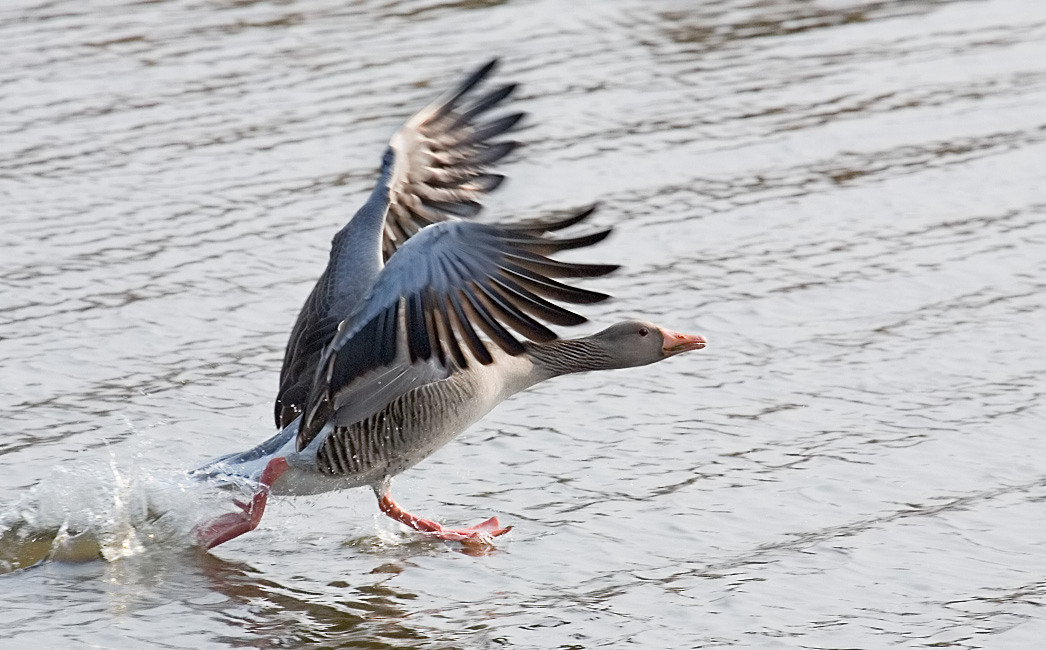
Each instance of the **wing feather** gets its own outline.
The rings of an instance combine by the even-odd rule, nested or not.
[[[321,358],[298,436],[298,448],[303,449],[329,420],[345,425],[374,413],[359,406],[359,395],[368,394],[368,408],[381,408],[375,387],[367,385],[376,375],[406,377],[398,385],[405,391],[417,387],[421,377],[434,381],[475,362],[488,365],[494,360],[487,345],[475,330],[478,326],[493,344],[513,355],[523,352],[523,345],[506,327],[533,341],[548,341],[557,337],[541,320],[558,325],[577,325],[587,319],[551,301],[589,303],[608,297],[553,281],[537,271],[516,272],[513,259],[524,257],[569,275],[572,267],[581,267],[580,278],[609,273],[613,265],[586,265],[552,260],[536,250],[556,250],[556,241],[542,224],[509,229],[467,221],[450,221],[428,227],[406,243],[389,261],[378,276],[370,293],[342,324]],[[385,387],[379,393],[389,401],[400,395]]]
[[[492,60],[473,73],[456,88],[418,112],[400,128],[389,142],[395,157],[395,164],[389,180],[389,206],[382,246],[383,259],[387,260],[420,228],[435,222],[475,216],[481,208],[481,198],[501,184],[503,176],[490,173],[488,167],[508,155],[520,144],[511,140],[496,140],[517,126],[525,113],[515,112],[487,119],[487,114],[500,106],[516,89],[516,84],[508,84],[473,98],[478,88],[494,71],[498,60]]]
[[[388,260],[396,250],[426,226],[443,221],[475,216],[481,210],[481,200],[503,182],[504,176],[491,172],[489,167],[512,151],[518,143],[499,139],[518,125],[524,113],[493,114],[516,90],[516,84],[501,85],[489,91],[480,88],[494,71],[498,60],[492,60],[471,73],[464,81],[411,117],[392,137],[383,160],[381,177],[373,194],[362,210],[385,216],[380,245],[382,260]],[[356,260],[378,256],[378,251],[358,251],[360,240],[335,236],[330,261],[299,314],[287,346],[275,406],[275,420],[279,429],[288,425],[302,412],[322,353],[333,338],[339,324],[357,307],[365,291],[357,279]]]

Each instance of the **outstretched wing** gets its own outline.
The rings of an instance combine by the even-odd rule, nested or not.
[[[389,207],[382,244],[383,257],[387,261],[395,251],[422,228],[433,223],[459,217],[473,217],[480,209],[480,200],[484,194],[497,188],[504,179],[504,175],[489,173],[489,166],[501,159],[520,144],[516,141],[496,139],[514,127],[525,114],[516,112],[481,122],[489,111],[500,105],[517,88],[516,84],[502,85],[477,97],[471,97],[478,85],[492,73],[498,62],[495,58],[474,72],[456,88],[436,100],[413,116],[390,140],[390,147],[396,157],[389,185]]]
[[[514,127],[524,115],[518,112],[486,120],[488,113],[500,105],[517,88],[515,84],[502,85],[477,96],[478,86],[493,73],[497,60],[491,60],[454,88],[409,119],[390,140],[378,186],[363,210],[387,211],[381,245],[382,258],[386,260],[413,235],[428,224],[477,214],[483,194],[496,188],[505,177],[488,172],[489,168],[519,144],[495,139]],[[328,265],[302,308],[287,344],[275,406],[276,426],[283,429],[302,411],[321,353],[334,336],[339,324],[357,306],[371,278],[354,277],[358,267],[350,262],[355,258],[376,259],[377,250],[359,250],[360,243],[349,237],[335,236]]]
[[[540,321],[565,326],[581,324],[587,319],[550,301],[584,304],[605,300],[608,295],[570,286],[553,279],[558,277],[577,278],[602,276],[616,269],[616,265],[567,263],[548,258],[557,251],[588,246],[603,240],[610,232],[609,228],[578,237],[552,238],[546,234],[582,221],[593,212],[591,208],[568,218],[539,224],[503,227],[460,221],[440,223],[426,229],[408,241],[384,267],[371,292],[352,316],[342,323],[336,336],[323,352],[298,437],[298,449],[304,448],[329,419],[345,425],[366,418],[409,389],[445,377],[454,369],[473,363],[490,364],[494,359],[477,329],[512,356],[523,352],[523,345],[508,328],[533,341],[550,341],[557,335]]]

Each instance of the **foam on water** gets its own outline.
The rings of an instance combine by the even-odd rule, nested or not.
[[[112,561],[137,555],[154,548],[183,549],[193,544],[191,528],[202,519],[201,513],[210,514],[228,506],[229,500],[209,483],[199,481],[176,469],[162,469],[120,459],[111,449],[108,458],[59,466],[26,493],[19,501],[0,512],[0,574],[46,561],[80,562],[101,559]]]
[[[400,0],[385,2],[52,2],[0,2],[0,419],[0,570],[42,564],[4,575],[0,589],[0,647],[472,647],[815,648],[866,647],[1036,648],[1046,636],[1046,436],[1046,182],[1046,4],[1038,0],[909,0],[525,3]],[[521,82],[514,108],[528,112],[523,149],[498,170],[510,178],[483,209],[490,221],[531,217],[600,200],[599,224],[618,228],[598,253],[623,269],[587,286],[616,298],[584,310],[593,327],[637,315],[716,342],[699,354],[632,371],[563,378],[504,403],[470,432],[396,480],[393,492],[407,509],[439,521],[465,525],[494,514],[516,527],[482,560],[404,533],[380,515],[366,489],[273,501],[257,531],[205,553],[192,549],[191,527],[206,516],[231,511],[230,493],[182,475],[208,458],[249,448],[272,434],[272,403],[290,327],[328,257],[330,240],[371,190],[384,144],[400,123],[465,71],[496,54],[503,58],[497,83]]]

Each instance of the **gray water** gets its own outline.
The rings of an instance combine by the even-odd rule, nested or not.
[[[462,647],[575,648],[1033,648],[1046,639],[1046,324],[1046,4],[1037,0],[940,0],[461,2],[7,0],[0,13],[0,571],[0,648]],[[615,226],[615,236],[587,257],[623,263],[622,272],[585,284],[617,299],[586,309],[593,330],[626,315],[708,337],[707,349],[641,369],[563,378],[516,397],[435,456],[397,479],[394,492],[406,507],[455,525],[496,515],[516,527],[484,555],[420,538],[380,516],[369,490],[273,500],[259,530],[205,554],[191,546],[187,531],[202,513],[227,509],[229,496],[192,486],[181,473],[209,457],[250,446],[271,435],[271,406],[287,333],[325,258],[330,239],[372,184],[383,144],[400,122],[467,70],[494,55],[504,57],[499,78],[523,83],[516,105],[529,112],[524,148],[501,168],[511,179],[487,204],[488,219],[524,218],[600,200],[596,222]]]

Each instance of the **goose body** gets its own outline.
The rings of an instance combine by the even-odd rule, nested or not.
[[[553,234],[586,221],[594,209],[525,225],[496,226],[467,220],[479,210],[479,199],[503,180],[486,169],[514,148],[515,142],[494,140],[519,122],[520,112],[480,122],[480,118],[510,95],[515,85],[501,86],[476,98],[469,97],[494,68],[493,60],[409,120],[391,139],[376,186],[365,203],[334,238],[328,264],[301,311],[288,343],[274,410],[278,434],[250,450],[221,457],[196,470],[196,476],[220,480],[252,480],[258,488],[250,502],[194,529],[199,544],[209,549],[257,527],[269,494],[303,495],[371,485],[384,513],[420,531],[446,540],[488,540],[509,531],[492,518],[472,528],[453,530],[403,511],[390,497],[390,479],[425,459],[510,396],[561,374],[638,366],[704,347],[704,338],[671,332],[644,321],[623,321],[584,339],[560,340],[542,321],[568,327],[586,320],[556,303],[592,304],[608,297],[554,279],[604,276],[617,266],[560,262],[549,257],[562,250],[592,246],[609,235],[609,228],[570,238]]]
[[[251,450],[217,459],[199,470],[213,477],[246,478],[257,481],[272,458],[283,457],[289,466],[270,487],[270,494],[300,496],[373,485],[416,465],[480,419],[508,397],[540,381],[540,374],[530,360],[523,356],[514,357],[496,349],[491,351],[496,361],[489,365],[476,364],[467,371],[455,373],[443,380],[423,385],[394,400],[372,416],[344,427],[329,425],[306,447],[299,451],[296,445],[299,418],[274,437]]]

